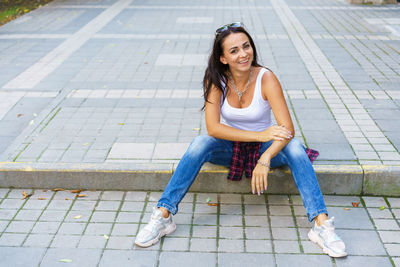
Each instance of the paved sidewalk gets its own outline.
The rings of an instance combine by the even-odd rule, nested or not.
[[[306,217],[299,195],[264,195],[260,196],[244,194],[211,194],[189,193],[179,207],[180,211],[174,218],[178,229],[155,246],[145,249],[134,246],[135,236],[144,223],[148,222],[151,210],[160,196],[160,192],[129,191],[83,191],[80,198],[69,191],[60,191],[21,189],[0,189],[0,255],[3,266],[38,266],[43,267],[54,266],[241,266],[257,265],[262,266],[364,266],[400,266],[400,198],[365,197],[351,196],[324,196],[331,216],[335,216],[337,231],[346,243],[349,256],[343,259],[333,259],[321,253],[319,247],[308,240],[307,233],[311,226]],[[206,203],[209,198],[219,206],[211,206]],[[24,191],[33,195],[26,199],[22,199]],[[358,207],[353,207],[352,202],[361,202]]]

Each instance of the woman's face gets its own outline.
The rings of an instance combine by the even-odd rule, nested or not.
[[[249,40],[246,34],[242,33],[232,33],[226,37],[222,44],[223,51],[223,55],[221,55],[220,60],[223,64],[228,64],[231,70],[244,71],[249,71],[250,67],[253,60],[253,50]]]

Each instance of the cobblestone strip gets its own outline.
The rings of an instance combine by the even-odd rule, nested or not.
[[[36,63],[23,72],[15,78],[2,87],[5,88],[32,88],[46,77],[58,67],[72,54],[91,38],[91,37],[110,21],[132,2],[132,0],[120,0],[106,10],[57,47],[42,58]]]
[[[339,126],[343,132],[361,163],[379,162],[381,160],[396,160],[400,159],[400,155],[378,127],[355,95],[332,65],[327,58],[284,1],[280,0],[272,0],[271,3],[282,22],[299,54],[303,60],[309,72],[334,116]],[[372,144],[385,144],[390,146],[390,151],[386,152],[376,151]],[[358,145],[363,144],[363,146]]]

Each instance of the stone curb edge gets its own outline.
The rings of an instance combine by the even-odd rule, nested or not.
[[[79,188],[94,190],[139,190],[160,191],[164,189],[176,167],[177,163],[105,163],[101,164],[79,163],[43,163],[21,162],[0,162],[0,187],[29,188],[56,188],[60,187],[68,189]],[[371,195],[400,196],[400,166],[376,165],[313,165],[315,169],[323,194],[358,195]],[[197,178],[191,188],[191,192],[250,193],[250,184],[245,177],[240,181],[230,181],[226,179],[228,168],[207,163],[202,168]],[[268,193],[279,194],[299,194],[287,167],[270,170],[268,182]]]

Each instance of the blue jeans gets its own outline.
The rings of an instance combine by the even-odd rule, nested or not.
[[[210,162],[217,165],[230,166],[233,152],[233,142],[231,141],[215,138],[208,135],[202,135],[194,138],[189,147],[181,159],[177,167],[163,193],[156,207],[163,207],[175,215],[178,210],[178,205],[187,192],[197,176],[202,166],[205,162]],[[320,188],[314,170],[302,144],[297,139],[292,139],[273,159],[272,157],[270,164],[272,168],[288,165],[290,169],[296,185],[300,193],[310,222],[319,214],[324,213],[328,214]],[[260,151],[261,156],[272,143],[272,141],[262,143]]]

